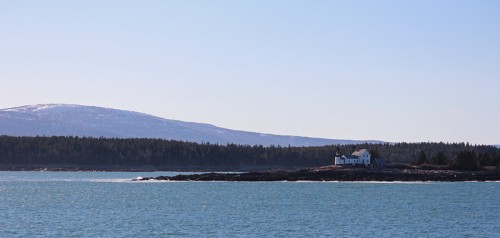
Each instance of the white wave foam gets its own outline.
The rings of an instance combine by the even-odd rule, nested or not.
[[[108,183],[123,183],[134,182],[133,179],[91,179],[87,180],[83,180],[82,182],[91,182]]]

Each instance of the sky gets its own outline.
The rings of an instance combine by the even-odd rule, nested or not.
[[[211,1],[128,1],[122,0],[56,1],[0,0],[0,108],[47,103],[63,103],[106,107],[142,112],[170,119],[207,123],[226,128],[266,133],[338,139],[379,140],[394,142],[467,142],[478,144],[500,144],[500,1],[475,0],[339,1],[254,0],[250,1],[215,0]]]

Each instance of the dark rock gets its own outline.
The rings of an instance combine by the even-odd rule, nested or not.
[[[365,168],[341,168],[333,166],[295,170],[281,170],[241,173],[209,173],[188,175],[166,176],[143,178],[138,180],[158,180],[181,181],[451,181],[500,181],[500,171],[464,171],[442,170],[397,169],[372,170]]]

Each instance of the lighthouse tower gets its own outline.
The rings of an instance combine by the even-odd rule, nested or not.
[[[334,164],[336,165],[343,164],[343,160],[340,153],[340,149],[338,146],[337,149],[334,159]]]

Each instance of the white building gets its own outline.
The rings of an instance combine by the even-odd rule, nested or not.
[[[347,156],[343,155],[341,156],[338,152],[335,156],[335,165],[362,165],[369,166],[371,162],[371,156],[367,149],[362,149],[352,153],[352,154]]]

